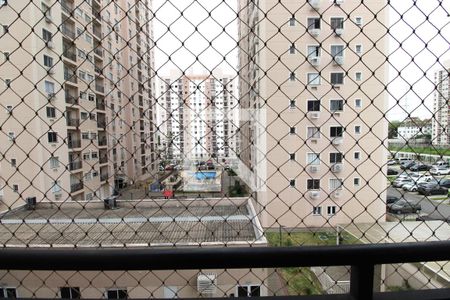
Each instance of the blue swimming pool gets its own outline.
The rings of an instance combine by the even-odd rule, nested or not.
[[[212,179],[216,178],[216,171],[198,171],[200,172],[195,172],[195,178],[198,180]]]

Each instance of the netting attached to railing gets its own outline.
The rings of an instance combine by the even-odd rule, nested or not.
[[[353,0],[231,0],[193,1],[171,0],[0,0],[0,244],[2,248],[74,248],[74,254],[85,249],[113,248],[256,247],[421,242],[449,239],[450,135],[448,128],[450,88],[450,2],[446,0],[365,1]],[[0,270],[0,297],[71,298],[213,297],[325,294],[348,293],[350,276],[349,267],[319,266],[308,268],[150,271],[72,271]],[[425,262],[421,264],[383,265],[376,269],[376,291],[449,287],[450,265],[446,262]]]

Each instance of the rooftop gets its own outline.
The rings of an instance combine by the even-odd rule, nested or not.
[[[81,247],[103,247],[194,246],[214,244],[232,243],[246,245],[257,243],[265,243],[265,238],[261,236],[262,230],[256,217],[251,203],[245,199],[238,198],[234,201],[218,199],[154,200],[132,201],[119,201],[117,209],[105,209],[103,202],[80,202],[38,203],[34,210],[28,210],[24,207],[4,214],[0,219],[0,246],[13,247]]]

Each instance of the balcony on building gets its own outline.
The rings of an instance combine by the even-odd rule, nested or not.
[[[75,23],[68,20],[66,20],[61,26],[60,30],[64,37],[68,38],[70,40],[74,40],[76,36],[75,33]]]
[[[73,15],[74,9],[74,2],[70,0],[61,0],[61,8],[64,13],[69,17],[71,17]]]
[[[103,147],[107,146],[107,138],[106,133],[101,131],[102,132],[98,132],[98,145],[99,147]]]
[[[72,43],[68,41],[64,41],[63,44],[63,57],[69,60],[68,62],[73,64],[76,63],[77,59],[76,48],[73,43]]]
[[[84,189],[84,185],[81,179],[76,176],[72,175],[70,177],[70,192],[73,193],[79,192],[83,190]]]
[[[80,124],[80,119],[78,118],[79,112],[78,110],[70,109],[68,108],[65,113],[66,121],[66,125],[69,127],[76,127],[78,128]]]
[[[64,77],[65,83],[77,84],[78,82],[76,73],[76,69],[64,64]]]
[[[95,82],[95,90],[96,92],[101,93],[103,94],[105,90],[104,87],[104,82],[102,78],[96,77]]]
[[[92,1],[92,13],[94,21],[101,23],[101,12],[102,8],[100,3],[101,2],[93,0],[95,1]]]
[[[96,102],[96,109],[99,110],[105,110],[106,108],[105,101],[104,97],[98,96],[97,95]]]
[[[99,152],[99,164],[104,164],[108,163],[108,154],[107,150],[101,149]]]
[[[99,40],[101,40],[103,36],[102,33],[101,25],[98,25],[94,24],[93,27],[93,36]]]
[[[69,168],[68,166],[69,171],[81,171],[82,167],[82,165],[81,152],[74,152],[69,154]]]
[[[102,113],[98,112],[97,115],[97,127],[101,129],[106,129],[106,117],[104,113]]]
[[[98,55],[98,58],[103,59],[103,55],[104,51],[102,47],[100,42],[96,41],[94,41],[94,52],[97,57]]]
[[[79,132],[71,130],[68,130],[67,143],[69,149],[72,149],[81,148],[81,140]]]
[[[77,90],[74,88],[67,86],[65,89],[65,100],[66,104],[74,105],[78,105],[79,104],[77,94]]]
[[[106,165],[105,167],[101,167],[100,170],[100,181],[103,182],[108,180],[109,176],[108,172],[108,168]]]

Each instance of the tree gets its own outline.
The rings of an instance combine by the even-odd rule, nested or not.
[[[401,124],[401,122],[399,121],[389,121],[389,123],[388,138],[391,139],[396,138],[398,135],[398,128]]]

